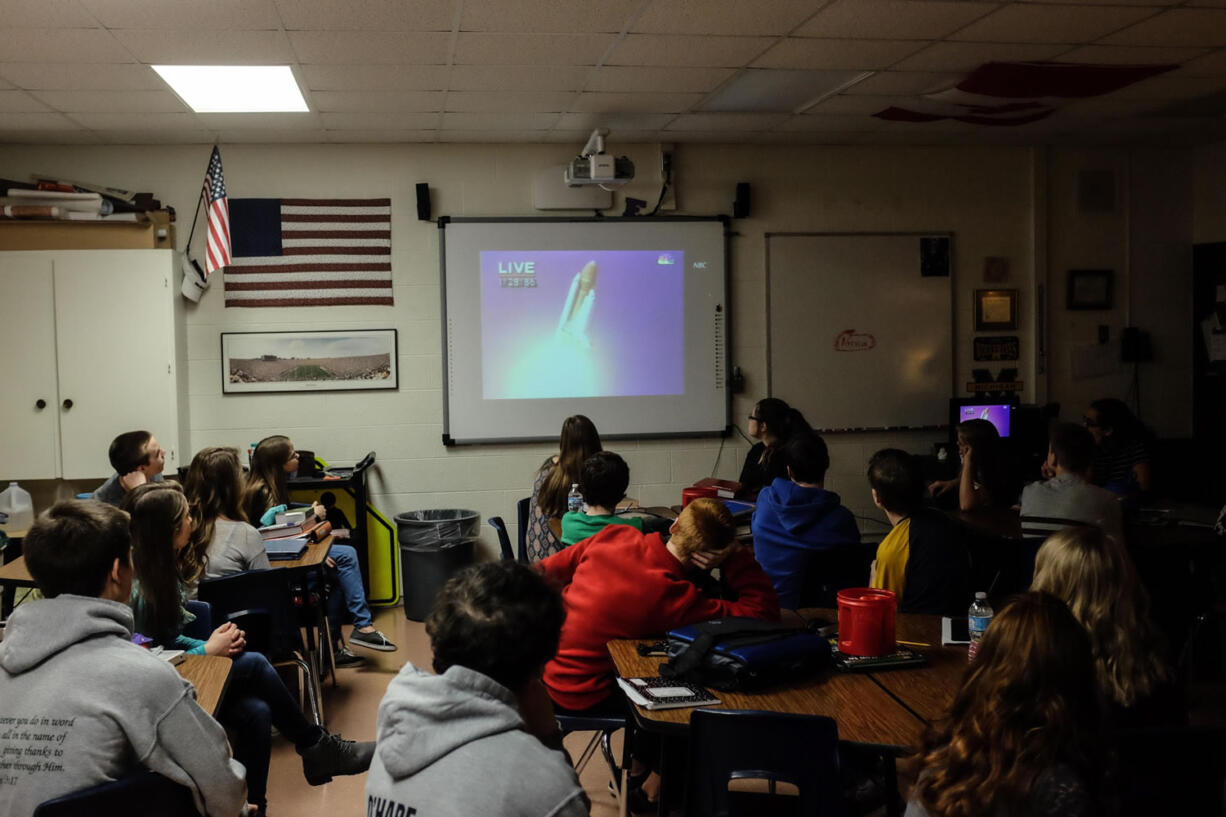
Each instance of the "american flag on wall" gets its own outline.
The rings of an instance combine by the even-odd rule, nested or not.
[[[334,305],[393,305],[390,232],[390,199],[230,199],[230,216],[233,260],[224,273],[225,306],[231,307],[321,306]]]
[[[206,245],[206,278],[217,270],[229,264],[231,260],[229,213],[221,159],[219,149],[214,145],[204,181],[203,196],[206,203],[208,233]]]

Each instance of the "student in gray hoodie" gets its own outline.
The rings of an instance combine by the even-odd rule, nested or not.
[[[223,728],[196,704],[193,687],[167,663],[131,642],[133,619],[127,601],[132,587],[128,515],[101,502],[61,502],[39,516],[24,542],[25,562],[46,599],[24,603],[13,613],[0,646],[0,815],[26,817],[43,801],[149,769],[191,789],[199,810],[209,817],[235,817],[245,810],[244,768],[231,757]]]
[[[589,804],[572,767],[561,751],[557,727],[541,677],[545,663],[555,654],[565,613],[560,596],[536,570],[504,560],[468,568],[449,581],[440,594],[426,625],[434,653],[434,675],[407,664],[389,686],[378,712],[377,746],[367,781],[367,816],[428,814],[432,817],[576,817],[589,814]]]

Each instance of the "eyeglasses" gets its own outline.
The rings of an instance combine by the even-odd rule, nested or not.
[[[1097,421],[1087,416],[1083,418],[1083,423],[1085,427],[1090,428],[1099,427],[1100,423]]]

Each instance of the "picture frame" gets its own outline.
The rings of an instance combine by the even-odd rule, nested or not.
[[[267,332],[225,332],[220,334],[222,381],[222,394],[381,390],[398,390],[398,335],[395,329],[370,330],[273,331]]]
[[[1084,269],[1080,270],[1068,270],[1066,308],[1072,310],[1106,310],[1112,308],[1114,271],[1109,269]]]
[[[974,290],[975,331],[1011,331],[1018,329],[1018,289],[997,289],[985,290]]]

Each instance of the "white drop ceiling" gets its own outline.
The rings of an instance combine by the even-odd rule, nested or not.
[[[977,0],[0,0],[0,142],[44,144],[302,142],[582,142],[596,125],[611,128],[610,148],[621,142],[697,142],[835,144],[1198,144],[1226,138],[1226,0],[1111,0],[984,2]],[[887,107],[915,105],[918,95],[948,87],[982,63],[1004,59],[1119,64],[1176,63],[1179,69],[1104,96],[1070,103],[1040,122],[1020,127],[984,127],[949,121],[926,124],[886,122],[871,115]],[[297,114],[195,114],[148,67],[152,64],[291,64],[311,111]],[[783,112],[729,110],[721,90],[760,86],[743,75],[765,69],[787,71],[780,99],[796,98],[796,71],[813,71],[813,104]],[[838,92],[841,83],[865,73],[870,75]]]

